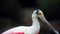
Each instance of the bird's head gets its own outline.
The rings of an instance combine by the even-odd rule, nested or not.
[[[35,10],[32,15],[32,18],[42,18],[44,15],[42,11],[40,10]]]
[[[38,18],[44,22],[48,22],[45,17],[43,12],[41,10],[37,10],[37,14]]]
[[[43,12],[40,10],[35,10],[32,15],[32,18],[40,18],[41,20],[45,20],[45,18]]]

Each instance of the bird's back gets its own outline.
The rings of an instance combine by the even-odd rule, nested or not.
[[[3,34],[27,34],[29,33],[26,33],[31,31],[31,28],[27,26],[18,26],[20,27],[16,27],[8,30],[2,33]]]

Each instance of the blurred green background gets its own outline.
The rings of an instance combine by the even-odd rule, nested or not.
[[[19,26],[22,25],[28,26],[29,25],[30,27],[32,20],[31,19],[31,15],[33,11],[33,10],[37,9],[41,9],[44,13],[47,20],[59,31],[60,31],[60,0],[0,0],[0,8],[1,6],[0,11],[0,33],[4,31],[13,27]],[[48,29],[44,28],[44,24],[42,28],[41,27],[41,32],[44,34],[44,31],[46,34],[50,33],[51,34],[53,33],[51,31],[53,30],[49,30],[49,28],[47,26]]]

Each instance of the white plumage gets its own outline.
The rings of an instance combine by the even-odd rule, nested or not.
[[[49,25],[49,23],[44,16],[43,12],[40,10],[35,10],[34,12],[33,10],[32,17],[32,25],[30,26],[19,26],[8,30],[0,34],[38,34],[40,30],[40,24],[38,20],[39,17],[43,22],[44,22],[51,28],[52,28],[53,31],[57,34],[59,34],[59,32],[52,27],[50,23]]]
[[[37,14],[37,10],[35,10],[32,14],[32,25],[30,26],[20,26],[13,28],[10,29],[2,33],[3,34],[12,34],[13,33],[14,34],[14,32],[20,32],[22,34],[38,34],[40,30],[40,26],[39,22],[37,18],[38,18]]]

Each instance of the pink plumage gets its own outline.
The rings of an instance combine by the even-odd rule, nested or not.
[[[9,34],[24,34],[24,32],[12,32]]]

